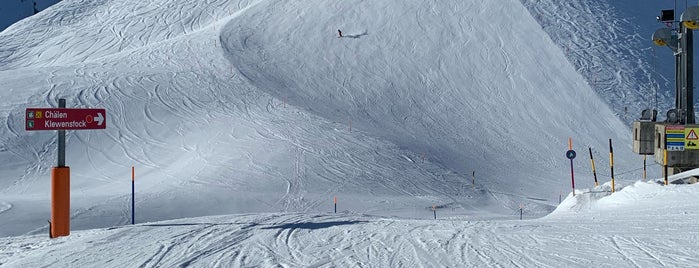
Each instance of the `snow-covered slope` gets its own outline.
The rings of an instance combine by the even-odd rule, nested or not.
[[[129,222],[130,166],[136,166],[137,214],[138,222],[217,214],[273,212],[321,212],[331,210],[333,196],[340,197],[342,210],[375,215],[423,218],[429,205],[448,209],[448,215],[491,218],[509,214],[525,201],[535,216],[551,212],[560,192],[568,190],[569,163],[564,157],[568,136],[581,153],[591,146],[598,157],[606,156],[608,138],[615,140],[617,180],[638,180],[640,158],[630,153],[630,135],[627,127],[585,81],[520,2],[515,0],[495,3],[395,1],[368,2],[286,1],[121,1],[64,0],[46,11],[22,21],[0,34],[0,84],[4,85],[0,113],[6,124],[0,130],[0,201],[2,205],[0,236],[45,232],[49,209],[49,168],[55,164],[55,132],[24,132],[24,108],[56,106],[58,97],[68,98],[68,107],[106,107],[108,130],[68,132],[67,162],[72,171],[72,228],[77,229],[113,226]],[[579,187],[593,182],[586,161],[577,161]],[[598,164],[598,176],[604,181],[609,169]],[[337,27],[343,30],[345,38],[335,38]],[[476,170],[476,188],[471,185],[471,173]]]
[[[640,117],[640,112],[644,109],[653,108],[659,110],[661,119],[674,102],[674,58],[669,49],[655,46],[650,40],[652,34],[656,29],[667,26],[655,20],[661,9],[674,9],[673,2],[651,1],[639,5],[638,1],[584,1],[564,2],[548,0],[520,0],[530,12],[561,50],[565,51],[566,56],[591,87],[605,98],[615,113],[629,124]],[[684,9],[684,2],[677,10],[677,20]]]
[[[0,238],[0,264],[9,267],[69,266],[110,267],[139,266],[147,267],[178,266],[209,267],[367,267],[615,267],[694,267],[699,260],[696,255],[698,231],[692,227],[699,218],[697,200],[699,185],[663,186],[653,183],[637,182],[611,195],[579,192],[575,197],[569,196],[552,215],[536,220],[472,221],[467,218],[447,220],[418,220],[387,218],[355,214],[271,213],[193,218],[76,232],[69,237],[49,240],[44,235]]]
[[[442,2],[437,3],[405,2],[362,3],[347,3],[352,9],[305,10],[305,3],[277,3],[261,6],[242,15],[249,24],[232,23],[224,30],[223,40],[232,62],[258,87],[301,107],[312,107],[313,112],[339,122],[351,120],[356,127],[392,141],[401,147],[424,152],[431,158],[464,175],[475,168],[493,176],[487,182],[495,184],[512,182],[513,170],[530,170],[556,161],[566,146],[568,137],[572,136],[581,144],[602,148],[608,138],[613,138],[628,148],[627,129],[618,121],[600,98],[595,95],[518,2],[493,4]],[[542,168],[542,172],[517,172],[516,184],[525,191],[538,188],[539,183],[552,183],[561,171]],[[271,9],[304,11],[312,21],[294,18],[295,22],[274,19],[264,16]],[[330,39],[328,35],[336,24],[357,38]],[[479,18],[501,18],[493,28],[479,23]],[[295,53],[306,55],[302,59],[287,56]]]

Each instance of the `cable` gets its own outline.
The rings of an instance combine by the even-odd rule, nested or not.
[[[658,86],[653,84],[652,77],[651,78],[649,82],[649,83],[654,94],[653,100],[651,102],[651,108],[655,110],[659,110],[657,96]],[[656,73],[657,76],[657,60],[656,47],[652,45],[652,57],[651,59],[652,71]]]
[[[643,167],[639,168],[624,171],[619,173],[615,172],[615,177],[617,177],[619,175],[627,174],[633,172],[638,171],[643,169]],[[653,164],[649,164],[645,167],[655,166],[659,166],[661,164],[655,163],[651,163]],[[606,176],[602,174],[598,173],[598,176],[605,178],[610,178],[612,177],[608,175]]]

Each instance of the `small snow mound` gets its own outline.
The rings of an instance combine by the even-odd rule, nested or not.
[[[549,216],[559,215],[573,213],[593,211],[603,211],[615,208],[637,204],[643,200],[653,199],[661,191],[663,191],[662,185],[659,185],[653,182],[645,182],[637,181],[636,183],[626,186],[616,183],[614,193],[612,193],[611,181],[591,189],[576,190],[576,195],[569,194]]]
[[[13,204],[1,201],[0,202],[0,213],[2,213],[11,209]]]
[[[699,184],[685,185],[663,185],[652,181],[648,182],[638,181],[630,185],[616,187],[616,191],[612,194],[607,184],[589,190],[576,191],[576,196],[569,195],[548,217],[555,217],[585,213],[600,214],[613,214],[618,216],[623,213],[627,217],[641,217],[653,214],[663,217],[681,214],[685,211],[696,209],[697,194],[699,190]]]

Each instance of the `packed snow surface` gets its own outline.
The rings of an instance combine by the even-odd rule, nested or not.
[[[273,267],[494,267],[693,267],[699,260],[695,253],[699,231],[691,227],[699,218],[697,205],[682,200],[696,200],[699,185],[664,186],[651,182],[637,182],[613,194],[601,193],[603,187],[569,196],[553,214],[543,218],[531,220],[471,221],[466,218],[429,220],[387,218],[350,213],[268,213],[202,217],[75,232],[69,237],[50,240],[42,236],[0,238],[0,263],[10,267],[87,267],[165,267],[186,266],[201,267],[252,266]]]

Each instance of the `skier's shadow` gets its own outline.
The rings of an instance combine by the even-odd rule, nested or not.
[[[361,36],[368,35],[368,31],[364,31],[364,32],[357,34],[348,34],[341,36],[344,38],[360,38]]]

